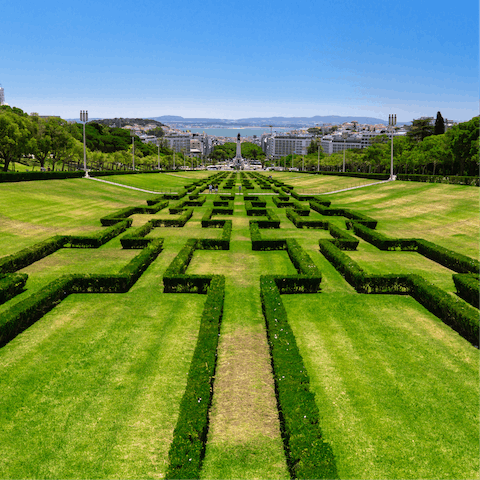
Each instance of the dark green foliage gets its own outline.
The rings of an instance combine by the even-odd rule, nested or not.
[[[5,182],[13,182],[26,181],[58,179],[75,178],[80,178],[84,176],[84,172],[82,171],[73,172],[61,171],[53,171],[49,172],[36,171],[32,172],[0,172],[0,183]]]
[[[222,238],[220,239],[208,239],[210,238],[202,239],[198,239],[196,248],[203,250],[229,250],[230,246],[230,242],[232,227],[232,220],[225,220],[223,225]]]
[[[28,275],[24,273],[15,273],[4,275],[0,274],[0,304],[4,303],[18,294],[22,291],[28,278]]]
[[[145,209],[149,207],[127,207],[101,218],[100,221],[103,226],[110,226],[123,220],[134,214],[140,214],[145,213]]]
[[[176,218],[172,218],[152,219],[151,221],[154,227],[183,227],[191,217],[193,214],[193,208],[189,208],[185,209],[180,217]]]
[[[421,239],[416,240],[418,247],[418,253],[446,267],[459,273],[478,273],[480,264],[478,260],[472,258],[458,253],[437,245],[431,242]]]
[[[351,222],[350,224],[353,228],[355,234],[375,246],[381,250],[391,250],[414,251],[418,250],[417,239],[398,239],[390,238],[357,222]]]
[[[205,452],[205,446],[207,438],[209,418],[216,364],[216,355],[223,309],[225,281],[223,276],[211,276],[208,288],[207,297],[202,315],[199,333],[188,376],[186,389],[180,405],[180,411],[169,452],[169,463],[166,475],[166,479],[200,479],[200,471]]]
[[[332,243],[342,250],[356,250],[357,246],[358,246],[359,240],[345,232],[336,226],[329,223],[328,228],[330,235],[336,240],[331,240]]]
[[[377,293],[406,294],[410,295],[432,313],[474,345],[478,345],[479,325],[478,311],[467,304],[428,282],[418,275],[368,275],[349,257],[341,251],[331,242],[327,240],[319,240],[320,251],[359,293]]]
[[[281,195],[277,196],[273,196],[272,199],[274,204],[279,208],[293,208],[294,206],[294,202],[288,196],[284,195]]]
[[[263,240],[259,228],[259,221],[255,220],[256,221],[251,220],[249,224],[252,244],[252,251],[286,250],[286,239],[277,239]]]
[[[158,239],[153,241],[125,266],[120,271],[118,275],[65,275],[55,280],[39,291],[13,306],[5,312],[0,320],[0,346],[4,345],[42,317],[71,293],[122,293],[128,291],[148,266],[158,255],[162,251],[163,239]]]
[[[61,248],[65,245],[67,237],[63,236],[54,236],[44,241],[22,250],[14,254],[4,257],[0,261],[0,273],[12,273],[23,268],[53,253]]]
[[[446,133],[445,132],[445,123],[443,117],[440,112],[438,110],[437,115],[435,122],[434,131],[434,135],[438,135]]]
[[[124,249],[133,249],[144,248],[150,243],[151,239],[144,238],[154,227],[153,221],[149,221],[142,226],[128,233],[121,238],[120,241]]]
[[[323,440],[320,425],[320,417],[314,396],[309,387],[309,377],[299,351],[282,302],[275,278],[270,276],[261,276],[261,295],[262,307],[265,318],[274,375],[275,388],[280,419],[281,431],[291,478],[296,479],[333,479],[338,478],[335,460],[331,447]]]
[[[457,291],[458,295],[473,306],[479,308],[480,289],[479,280],[479,274],[454,274],[453,278]]]
[[[475,186],[480,186],[480,180],[478,176],[460,176],[452,175],[448,176],[442,175],[431,175],[409,174],[403,174],[399,173],[397,176],[397,180],[406,181],[411,181],[432,183],[455,184]]]
[[[322,215],[329,216],[344,216],[344,217],[355,221],[372,229],[375,229],[377,225],[377,221],[365,215],[347,209],[337,208],[328,208],[316,201],[310,201],[310,208],[315,211],[316,211]]]
[[[66,241],[64,247],[90,248],[98,248],[124,231],[131,226],[132,220],[130,219],[126,219],[121,221],[88,236],[79,236],[73,235],[65,236]]]
[[[320,220],[316,220],[304,219],[304,217],[299,215],[298,211],[290,208],[286,208],[286,214],[287,218],[292,221],[293,224],[298,228],[305,228],[328,229],[328,222]]]

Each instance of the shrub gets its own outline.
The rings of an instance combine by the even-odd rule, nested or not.
[[[64,246],[83,248],[98,248],[124,231],[131,226],[132,220],[130,219],[125,219],[107,228],[101,230],[88,236],[81,236],[73,235],[65,236],[66,241]]]
[[[185,392],[181,401],[178,419],[173,435],[173,439],[169,451],[169,461],[166,478],[175,479],[200,478],[200,471],[205,452],[209,420],[209,411],[211,404],[215,374],[218,342],[223,310],[225,281],[223,276],[212,276],[209,284],[207,297],[201,319],[197,342],[190,366]]]
[[[0,304],[2,304],[14,297],[22,291],[25,285],[28,278],[28,275],[24,273],[12,273],[14,274],[0,275]]]
[[[279,239],[263,240],[259,228],[259,223],[256,219],[255,221],[251,220],[249,225],[250,229],[251,238],[252,246],[252,250],[257,251],[286,250],[286,239]]]
[[[13,273],[53,253],[63,247],[66,242],[66,236],[55,236],[36,244],[30,247],[28,247],[14,254],[4,257],[0,261],[0,273]]]
[[[479,288],[479,274],[454,274],[453,278],[457,291],[458,295],[473,306],[479,308],[480,289]]]
[[[314,395],[309,389],[309,378],[291,328],[277,287],[275,278],[270,276],[261,276],[261,295],[262,307],[265,319],[274,375],[275,388],[280,419],[281,431],[291,478],[317,479],[326,478],[331,479],[338,478],[335,460],[331,447],[324,441],[320,425],[320,418]]]

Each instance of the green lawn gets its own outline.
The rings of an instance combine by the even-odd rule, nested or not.
[[[322,429],[335,454],[340,478],[392,479],[445,478],[458,479],[479,478],[479,398],[478,351],[410,298],[401,296],[375,295],[316,294],[283,296],[289,319],[311,378],[321,416]]]
[[[0,350],[0,470],[2,478],[162,478],[167,470],[168,452],[196,341],[205,295],[163,293],[162,275],[189,238],[222,238],[221,228],[201,228],[201,219],[216,197],[206,194],[207,199],[183,228],[154,228],[146,238],[164,238],[164,249],[127,294],[73,294]],[[408,296],[358,295],[319,251],[318,239],[332,238],[327,230],[297,229],[268,195],[263,197],[281,220],[280,229],[260,230],[265,239],[295,238],[322,273],[321,293],[282,296],[309,375],[321,416],[321,427],[335,454],[340,478],[388,479],[409,478],[479,478],[479,377],[478,350]],[[253,252],[248,222],[243,195],[235,195],[233,215],[213,217],[233,220],[230,250],[196,251],[186,273],[225,275],[226,288],[207,444],[201,478],[288,478],[265,326],[260,300],[260,274],[290,275],[297,273],[286,251]],[[151,194],[85,179],[0,183],[0,256],[8,255],[57,234],[86,234],[102,229],[99,218],[128,206],[144,206]],[[397,182],[328,195],[333,207],[349,208],[377,219],[379,231],[393,237],[421,237],[478,259],[478,188]],[[0,307],[0,314],[61,275],[71,273],[116,273],[140,251],[121,249],[120,235],[98,249],[63,249],[21,270],[29,275],[25,291]],[[370,274],[416,272],[445,291],[455,292],[451,271],[413,252],[381,251],[361,239],[358,251],[345,252]],[[154,191],[177,190],[209,174],[205,171],[107,176],[109,181]],[[333,191],[370,180],[273,172],[274,176],[299,190]],[[153,215],[132,215],[134,229],[152,219],[170,217],[167,207]],[[344,217],[324,217],[311,210],[309,218],[326,220],[345,230]]]

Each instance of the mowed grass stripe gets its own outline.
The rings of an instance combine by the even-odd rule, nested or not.
[[[421,307],[411,297],[395,296],[321,294],[308,296],[282,296],[298,344],[308,370],[322,417],[322,429],[335,454],[340,478],[477,478],[479,474],[479,405],[478,350]]]
[[[153,301],[150,291],[137,290],[135,295],[71,295],[51,312],[0,351],[1,380],[0,421],[1,466],[2,478],[161,478],[165,471],[168,451],[196,340],[204,297],[195,295],[157,295]]]
[[[216,273],[226,275],[226,291],[216,373],[208,439],[202,474],[202,478],[234,479],[243,478],[289,478],[288,474],[280,432],[267,338],[260,303],[259,278],[262,271],[273,270],[277,273],[296,273],[286,252],[251,252],[248,218],[239,216],[244,212],[244,203],[238,197],[235,202],[231,247],[231,251],[196,251],[187,273],[196,274]]]

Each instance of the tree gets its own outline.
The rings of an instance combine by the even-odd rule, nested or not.
[[[439,135],[445,133],[445,125],[444,120],[440,112],[441,111],[438,111],[435,123],[434,130],[434,135]]]
[[[454,165],[455,173],[463,176],[466,169],[468,175],[478,175],[479,149],[479,117],[477,116],[467,122],[461,123],[448,130],[446,135],[450,142],[452,151],[454,158]]]
[[[19,160],[25,155],[31,154],[32,146],[32,139],[28,116],[21,115],[14,113],[13,109],[6,109],[2,108],[0,111],[0,161],[3,161],[3,171],[8,171],[10,162]]]
[[[434,127],[431,123],[433,118],[429,117],[427,118],[419,119],[415,119],[412,121],[412,125],[409,130],[407,134],[411,139],[418,142],[429,136],[434,134]]]

